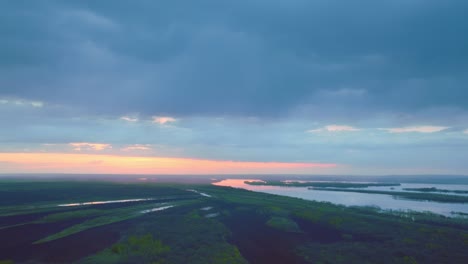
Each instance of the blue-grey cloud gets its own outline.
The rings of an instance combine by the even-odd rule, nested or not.
[[[35,2],[9,1],[1,3],[0,30],[2,37],[0,47],[0,96],[38,100],[57,105],[64,105],[94,114],[120,115],[130,113],[146,115],[163,114],[181,116],[196,115],[220,116],[224,115],[272,117],[284,115],[303,109],[322,109],[335,118],[348,115],[368,116],[380,112],[399,112],[409,113],[437,108],[448,108],[466,112],[468,73],[468,17],[463,13],[468,7],[467,1],[375,1],[367,0],[357,3],[346,1],[261,1],[177,1],[112,1],[112,3],[91,1],[55,1]]]
[[[286,0],[115,1],[1,1],[0,9],[0,152],[76,152],[76,146],[82,146],[80,153],[204,158],[218,160],[307,162],[337,163],[341,173],[467,173],[466,157],[468,153],[468,104],[468,34],[468,2],[459,0],[364,0],[359,2],[331,0]],[[98,151],[92,146],[108,146]]]

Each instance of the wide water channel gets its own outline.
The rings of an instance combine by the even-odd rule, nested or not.
[[[311,190],[306,187],[261,186],[245,184],[245,181],[259,181],[254,179],[226,179],[212,184],[219,186],[227,186],[237,188],[241,188],[254,191],[299,198],[310,200],[328,202],[349,206],[376,206],[382,209],[400,210],[427,211],[448,216],[454,216],[453,212],[457,212],[468,213],[468,204],[458,203],[444,203],[429,201],[419,201],[403,199],[399,199],[391,195],[333,191]],[[420,184],[402,183],[401,186],[397,186],[392,189],[389,187],[380,187],[358,188],[364,190],[402,191],[403,188],[426,188],[435,187],[439,189],[460,190],[468,190],[468,185],[453,185],[431,184]],[[456,195],[451,193],[449,195]]]

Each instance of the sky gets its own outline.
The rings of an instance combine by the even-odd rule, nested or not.
[[[118,173],[141,174],[292,174],[347,175],[446,174],[468,175],[468,15],[468,0],[363,0],[359,1],[331,0],[278,0],[122,1],[5,1],[0,3],[0,173]]]

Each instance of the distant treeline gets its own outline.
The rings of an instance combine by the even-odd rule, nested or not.
[[[334,182],[301,182],[293,181],[289,182],[279,181],[245,181],[246,184],[260,186],[276,186],[299,187],[324,187],[345,188],[356,188],[379,187],[385,187],[400,186],[400,183],[356,183]]]
[[[435,187],[430,187],[432,188],[403,188],[403,190],[408,191],[426,192],[432,192],[449,193],[464,194],[468,194],[468,191],[464,190],[455,190],[439,189]]]
[[[406,199],[413,200],[417,200],[430,201],[448,203],[468,203],[468,196],[462,196],[441,194],[431,193],[417,193],[407,192],[387,191],[367,190],[363,190],[340,188],[309,188],[310,190],[331,191],[352,192],[374,194],[379,194],[390,195],[401,198]]]

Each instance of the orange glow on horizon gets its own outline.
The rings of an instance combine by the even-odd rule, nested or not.
[[[289,172],[294,173],[306,170],[334,168],[337,164],[325,163],[300,163],[278,162],[259,162],[231,161],[162,157],[146,157],[107,155],[60,153],[0,153],[0,173],[4,172],[33,173],[97,173],[120,174],[199,174],[222,173],[285,173]]]

